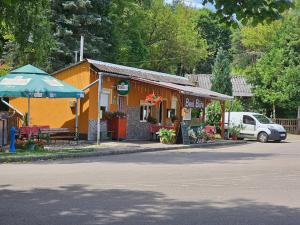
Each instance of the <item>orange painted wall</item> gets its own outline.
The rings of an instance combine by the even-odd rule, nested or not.
[[[180,106],[180,97],[179,92],[168,89],[149,84],[143,82],[132,80],[130,79],[131,89],[128,95],[127,94],[128,107],[140,107],[140,101],[145,99],[147,95],[148,95],[154,92],[157,95],[162,96],[166,103],[165,109],[171,108],[171,102],[172,96],[176,96],[178,100],[177,107],[176,113],[177,111],[179,118]],[[119,80],[123,78],[110,77],[105,75],[103,81],[103,88],[110,90],[112,95],[109,106],[109,111],[118,111],[118,94],[116,90],[116,86]],[[89,118],[93,120],[97,120],[97,98],[98,84],[95,84],[90,90],[90,103]],[[96,72],[91,71],[91,82],[97,79],[98,76]],[[167,122],[166,120],[163,122]]]
[[[70,108],[70,101],[75,101],[75,99],[42,99],[36,98],[38,99],[31,99],[31,125],[50,125],[50,127],[66,127],[71,129],[75,129],[75,109]],[[64,81],[76,87],[81,89],[90,83],[90,78],[89,73],[90,67],[88,62],[84,62],[57,73],[54,76],[59,79]],[[88,116],[89,102],[88,97],[80,100],[79,118],[80,132],[83,133],[87,133],[88,127],[87,120]],[[17,108],[23,113],[27,112],[27,108],[28,106],[26,98],[11,98],[9,103]]]

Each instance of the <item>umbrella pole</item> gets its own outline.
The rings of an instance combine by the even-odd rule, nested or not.
[[[75,137],[78,144],[78,138],[79,140],[78,135],[79,137],[78,130],[78,105],[79,101],[77,97],[76,100],[76,111],[75,126]]]
[[[30,126],[30,97],[28,97],[28,111],[27,116],[28,126]]]

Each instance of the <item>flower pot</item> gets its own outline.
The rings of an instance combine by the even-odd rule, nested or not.
[[[27,147],[28,150],[33,151],[35,148],[35,144],[29,144]]]
[[[238,140],[238,139],[237,135],[233,135],[231,136],[232,140]]]
[[[116,139],[117,140],[121,139],[125,139],[127,134],[127,117],[114,117],[110,119],[109,119],[107,124],[108,128],[108,131],[112,131],[112,139]]]

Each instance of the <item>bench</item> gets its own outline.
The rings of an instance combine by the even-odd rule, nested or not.
[[[67,128],[42,128],[40,129],[39,130],[39,139],[46,138],[47,142],[50,143],[52,139],[53,140],[55,141],[55,144],[57,140],[69,140],[69,142],[72,140],[77,140],[76,134],[72,132]]]

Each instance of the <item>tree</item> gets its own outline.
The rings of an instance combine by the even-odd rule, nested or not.
[[[300,67],[300,30],[299,26],[300,14],[299,8],[296,9],[285,14],[285,17],[273,36],[270,38],[267,50],[261,58],[247,72],[248,77],[254,88],[254,92],[258,100],[266,104],[268,108],[272,109],[273,118],[274,116],[275,118],[277,109],[280,108],[287,110],[291,109],[295,112],[299,104],[300,106],[300,77],[299,73]]]
[[[220,48],[217,54],[215,62],[213,67],[212,74],[212,85],[211,90],[214,91],[231,96],[232,94],[232,86],[230,74],[230,61],[226,52],[221,48]]]
[[[52,70],[55,70],[64,67],[69,64],[74,62],[75,55],[74,51],[79,51],[80,45],[80,38],[82,34],[85,38],[84,47],[84,58],[94,58],[100,60],[110,60],[111,42],[111,22],[108,17],[110,2],[109,0],[51,0],[52,17],[51,20],[53,24],[53,34],[56,44],[52,52],[51,57]]]
[[[2,44],[2,53],[2,57],[5,63],[15,66],[28,63],[32,63],[41,67],[46,68],[49,54],[52,43],[49,18],[50,10],[49,0],[31,0],[25,1],[17,0],[11,1],[5,0],[0,3],[0,41]]]
[[[198,62],[196,70],[197,73],[203,73],[212,74],[212,67],[219,48],[223,48],[223,50],[229,50],[231,45],[231,41],[230,37],[231,33],[230,27],[225,23],[220,21],[219,17],[217,17],[215,13],[207,9],[203,9],[198,13],[200,13],[199,17],[197,21],[197,27],[199,36],[205,39],[207,43],[208,47],[208,55],[207,59],[203,59]]]
[[[181,76],[186,72],[193,72],[197,61],[207,56],[207,46],[205,40],[197,35],[197,31],[195,30],[198,11],[187,7],[178,1],[175,5],[171,5],[165,4],[163,0],[157,0],[151,1],[151,4],[147,4],[143,1],[130,0],[125,2],[120,0],[114,0],[112,4],[112,9],[110,17],[114,26],[113,36],[114,44],[114,59],[116,63],[170,73],[176,73]]]
[[[242,23],[246,23],[250,20],[255,24],[262,21],[267,20],[269,21],[281,18],[281,13],[293,6],[293,1],[281,0],[245,0],[241,1],[241,0],[237,1],[219,0],[204,0],[203,4],[209,3],[214,5],[217,14],[222,20],[230,23],[237,20]]]

